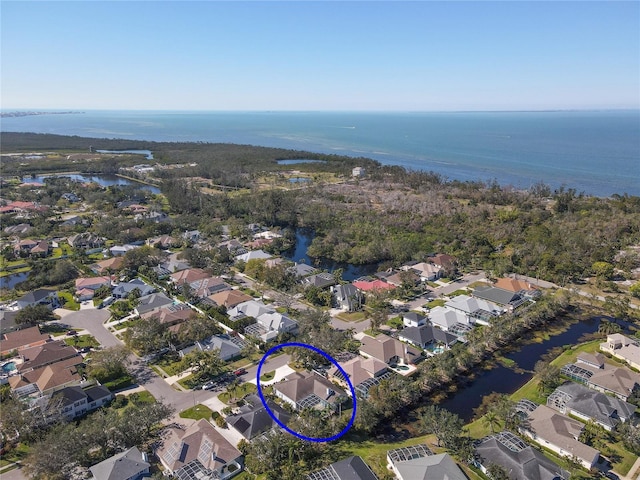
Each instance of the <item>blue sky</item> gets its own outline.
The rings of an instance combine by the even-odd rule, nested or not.
[[[339,110],[410,111],[640,108],[640,2],[507,1],[495,2],[329,2],[100,1],[44,2],[1,0],[1,109],[299,110]]]

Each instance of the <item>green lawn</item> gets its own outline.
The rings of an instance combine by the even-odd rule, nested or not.
[[[271,372],[267,372],[260,377],[260,380],[263,381],[268,381],[272,380],[275,376],[275,371],[269,371]]]
[[[91,335],[87,335],[73,336],[75,337],[65,339],[65,343],[79,349],[86,347],[99,347],[100,345],[98,341]]]
[[[236,398],[242,398],[247,395],[253,393],[257,393],[257,388],[255,384],[249,383],[243,383],[237,387],[237,389],[233,393]],[[218,397],[220,401],[230,406],[229,400],[230,402],[230,394],[226,391],[221,393],[220,393]]]
[[[211,419],[213,411],[205,405],[199,404],[180,412],[179,416],[182,418],[187,418],[197,420],[203,419],[207,420]]]
[[[347,322],[358,322],[364,320],[366,317],[366,313],[362,311],[357,311],[359,312],[344,312],[337,315],[337,318]]]
[[[60,298],[64,308],[70,310],[78,311],[80,308],[80,303],[76,302],[73,296],[70,292],[58,292],[58,295]]]
[[[161,357],[158,361],[153,363],[158,366],[168,374],[166,375],[172,376],[177,375],[185,370],[184,369],[180,360],[174,361],[169,357],[165,355]]]
[[[444,306],[446,302],[444,299],[434,299],[426,304],[427,307],[431,309],[432,308],[434,308],[438,306]]]

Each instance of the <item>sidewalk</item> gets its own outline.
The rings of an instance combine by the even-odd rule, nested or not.
[[[638,480],[640,477],[640,457],[638,457],[626,476],[620,475],[618,474],[620,480]]]

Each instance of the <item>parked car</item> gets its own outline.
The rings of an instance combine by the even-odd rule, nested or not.
[[[213,381],[209,381],[202,385],[201,389],[204,390],[209,390],[214,388],[217,384],[218,383]]]
[[[247,373],[247,370],[243,368],[239,368],[241,369],[238,369],[233,372],[235,374],[233,375],[239,376],[243,375]]]
[[[67,335],[69,335],[73,336],[77,335],[77,332],[74,330],[69,330],[68,332],[67,330]]]

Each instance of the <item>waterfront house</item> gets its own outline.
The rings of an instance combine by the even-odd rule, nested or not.
[[[422,282],[435,281],[441,277],[442,271],[442,267],[433,264],[428,262],[421,262],[416,264],[410,265],[406,265],[400,268],[406,271],[412,271],[416,273],[419,277]]]
[[[582,443],[578,439],[585,425],[544,405],[540,405],[527,415],[530,415],[526,426],[520,427],[519,431],[543,447],[551,450],[561,456],[577,459],[585,469],[591,469],[599,460],[599,451],[594,448]]]
[[[423,325],[419,327],[407,327],[398,333],[398,339],[416,346],[423,349],[427,349],[431,354],[440,353],[449,348],[459,340],[457,336],[429,325]]]
[[[636,407],[615,397],[592,390],[580,384],[572,382],[566,382],[555,390],[547,399],[548,406],[564,414],[568,414],[588,422],[589,421],[596,423],[608,431],[612,431],[619,423],[628,421],[634,416]]]
[[[389,372],[387,364],[374,358],[365,358],[361,356],[357,356],[347,361],[338,363],[347,375],[357,394],[364,398],[368,396],[369,389],[373,386],[378,385],[381,381],[389,378],[393,374]],[[344,388],[346,393],[351,397],[351,390],[342,372],[335,366],[328,371],[328,379],[337,383]]]
[[[422,444],[390,450],[387,453],[388,468],[392,471],[399,480],[467,480],[467,477],[453,460],[450,455],[443,453],[435,455],[426,445]]]
[[[549,459],[539,451],[527,444],[521,439],[510,432],[506,431],[486,437],[475,444],[475,464],[486,476],[489,467],[493,464],[500,466],[506,470],[510,480],[566,480],[570,479],[570,473]]]
[[[59,307],[60,303],[57,291],[50,289],[37,289],[26,294],[16,300],[16,304],[19,310],[29,306],[43,305],[47,306],[52,310]]]
[[[459,312],[466,316],[467,322],[473,324],[477,323],[483,325],[489,325],[491,319],[503,313],[503,308],[496,304],[482,299],[476,298],[463,294],[454,297],[445,303],[445,307]]]
[[[421,359],[422,355],[420,351],[412,347],[384,334],[378,334],[375,338],[365,335],[361,340],[362,343],[360,347],[359,353],[366,358],[374,358],[390,366],[395,367],[398,365],[406,366],[414,364]]]
[[[313,274],[302,279],[302,283],[305,287],[309,286],[313,286],[319,288],[325,288],[330,286],[335,285],[336,281],[333,275],[329,273],[323,272],[317,274]]]
[[[323,469],[312,473],[307,476],[307,480],[377,480],[377,478],[368,465],[358,456],[353,456],[334,463]]]
[[[472,296],[479,299],[499,305],[509,311],[512,311],[527,301],[523,296],[518,293],[491,286],[478,286],[473,291]]]
[[[640,370],[640,343],[638,340],[630,338],[618,333],[607,335],[607,341],[600,344],[600,350],[610,354],[617,358],[626,362],[633,368]]]

